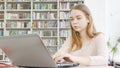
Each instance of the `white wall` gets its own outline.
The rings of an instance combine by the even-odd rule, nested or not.
[[[114,45],[117,38],[120,37],[120,6],[119,8],[120,4],[120,0],[85,0],[85,4],[89,7],[92,13],[95,25],[97,30],[102,32],[106,34],[107,41],[109,37],[111,40],[111,44]],[[120,57],[120,43],[119,45],[118,52],[115,56],[115,60],[119,60],[120,62],[120,58],[117,57]]]
[[[106,29],[105,31],[105,0],[85,0],[85,4],[87,5],[90,10],[92,14],[95,26],[98,32],[99,31],[105,33]]]
[[[111,37],[114,36],[118,36],[119,35],[120,37],[120,29],[119,31],[120,27],[120,6],[119,8],[120,4],[120,0],[106,0],[106,10],[107,8],[106,15],[106,22],[107,32],[106,30],[107,34]]]
[[[119,8],[120,4],[120,0],[106,0],[106,25],[107,29],[106,27],[106,33],[107,35],[111,40],[112,45],[115,45],[115,42],[118,37],[120,37],[120,6]],[[120,61],[120,58],[117,57],[120,57],[120,43],[119,45],[118,48],[119,46],[117,54],[115,56],[115,61]]]

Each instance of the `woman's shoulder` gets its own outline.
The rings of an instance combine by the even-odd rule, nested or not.
[[[106,45],[106,43],[105,34],[103,33],[101,33],[99,34],[92,39],[94,40],[92,40],[95,46],[102,46]]]
[[[99,33],[94,37],[96,38],[100,37],[104,37],[106,35],[103,33]]]
[[[100,40],[105,39],[105,34],[104,33],[101,33],[97,34],[94,38],[94,40]]]

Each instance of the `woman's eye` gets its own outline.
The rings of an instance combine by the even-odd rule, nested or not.
[[[80,20],[82,18],[77,18],[77,20]]]

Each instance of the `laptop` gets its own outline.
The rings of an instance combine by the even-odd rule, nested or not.
[[[38,34],[30,34],[26,35],[12,36],[8,36],[0,37],[0,47],[4,52],[9,59],[11,60],[12,64],[20,67],[43,67],[41,68],[47,67],[52,68],[63,67],[67,67],[76,66],[79,64],[61,64],[57,65],[54,61],[46,47],[42,41]]]

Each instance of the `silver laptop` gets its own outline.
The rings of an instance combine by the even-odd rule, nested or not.
[[[24,67],[47,67],[56,68],[57,66],[56,64],[49,53],[47,49],[43,43],[40,37],[38,36],[40,35],[34,34],[27,34],[29,35],[14,36],[12,36],[0,37],[0,47],[5,53],[12,62],[14,65]],[[60,65],[63,66],[76,66],[76,64],[61,65],[60,63],[59,67]]]

